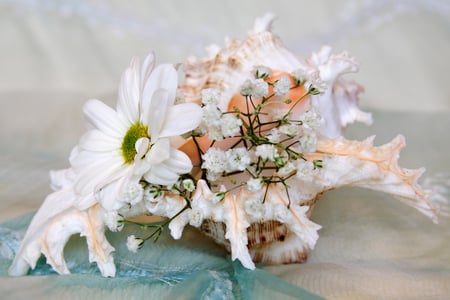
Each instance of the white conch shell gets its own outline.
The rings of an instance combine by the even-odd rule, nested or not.
[[[274,70],[280,70],[289,73],[299,69],[309,72],[318,71],[322,81],[332,88],[328,88],[324,94],[310,96],[312,100],[312,106],[316,108],[325,120],[321,132],[324,137],[332,138],[342,135],[342,128],[356,121],[371,124],[372,120],[371,114],[359,110],[357,100],[363,89],[358,84],[346,81],[339,76],[358,71],[358,65],[354,59],[344,52],[337,55],[331,54],[331,47],[325,46],[318,52],[313,54],[306,62],[302,62],[283,45],[279,38],[270,31],[270,25],[274,17],[269,14],[255,22],[255,27],[244,41],[236,40],[227,40],[223,50],[216,46],[212,46],[208,57],[202,59],[191,57],[182,65],[185,71],[185,83],[179,88],[188,102],[201,103],[201,90],[208,88],[217,89],[221,94],[221,102],[219,106],[223,111],[230,110],[230,101],[234,95],[239,93],[240,86],[251,74],[257,66],[264,66]]]
[[[64,189],[53,193],[48,196],[33,219],[11,266],[9,270],[10,274],[14,276],[19,276],[27,273],[30,266],[34,269],[41,254],[45,255],[47,259],[47,263],[51,265],[54,270],[60,274],[66,274],[70,273],[63,256],[64,247],[71,236],[77,233],[81,236],[85,236],[88,246],[90,262],[96,262],[103,276],[114,276],[116,270],[112,255],[114,249],[107,240],[104,234],[103,209],[97,204],[86,210],[79,210],[75,207],[74,202],[77,198],[70,189]]]
[[[306,182],[296,179],[289,182],[290,187],[289,191],[291,202],[289,212],[285,212],[283,219],[277,212],[279,208],[287,207],[288,201],[283,187],[270,184],[265,204],[267,213],[259,221],[251,220],[251,216],[246,216],[247,220],[240,220],[243,224],[252,223],[245,234],[248,239],[248,247],[253,260],[274,263],[283,263],[302,262],[306,259],[308,250],[313,248],[318,237],[316,231],[321,228],[306,218],[308,210],[318,199],[320,195],[327,191],[344,186],[356,186],[384,192],[392,195],[409,205],[414,207],[437,223],[438,208],[430,200],[430,191],[422,190],[417,183],[418,177],[423,173],[423,169],[411,170],[398,167],[399,151],[405,146],[404,137],[400,135],[387,144],[377,147],[373,146],[374,135],[361,142],[347,140],[342,137],[332,140],[319,140],[317,152],[308,155],[323,159],[324,167],[314,180]],[[202,225],[201,230],[220,244],[226,246],[233,254],[233,243],[236,241],[223,234],[228,231],[228,224],[222,224],[223,220],[211,217]],[[241,190],[236,199],[241,206],[245,206],[245,202],[252,198],[248,191]],[[243,259],[247,259],[245,252]]]
[[[221,92],[220,108],[225,111],[230,109],[230,104],[242,84],[256,67],[261,65],[283,72],[291,72],[297,69],[318,72],[321,80],[329,86],[323,94],[311,96],[305,104],[316,108],[325,120],[320,132],[316,151],[303,154],[309,160],[319,159],[323,161],[324,167],[314,174],[312,180],[294,176],[286,180],[289,190],[289,197],[286,191],[286,185],[272,183],[259,191],[251,192],[243,185],[235,193],[227,192],[220,202],[205,181],[198,180],[189,208],[185,209],[187,201],[179,195],[167,192],[158,199],[145,199],[121,213],[125,216],[149,213],[157,216],[173,218],[168,227],[174,239],[181,238],[184,227],[188,225],[196,227],[229,250],[233,260],[238,259],[246,268],[255,269],[254,261],[281,263],[302,262],[317,242],[320,225],[313,223],[308,217],[314,204],[324,192],[343,186],[356,186],[384,192],[393,195],[437,222],[438,209],[430,200],[430,192],[421,189],[416,182],[424,169],[411,170],[399,168],[398,163],[399,152],[405,144],[404,138],[400,135],[385,145],[373,147],[373,136],[363,141],[351,141],[342,137],[342,128],[355,121],[371,123],[371,115],[358,110],[357,101],[362,88],[358,84],[345,81],[339,75],[358,70],[355,61],[346,54],[332,55],[330,47],[324,47],[303,64],[282,45],[278,38],[267,30],[273,17],[267,16],[256,21],[254,29],[245,41],[229,40],[224,49],[210,47],[210,57],[203,59],[190,58],[184,65],[186,80],[180,90],[188,101],[200,103],[201,91],[206,88],[215,88]],[[71,169],[53,173],[51,182],[56,191],[49,195],[33,219],[9,271],[11,275],[25,275],[30,266],[34,268],[41,254],[45,255],[49,264],[60,274],[69,273],[63,254],[63,249],[70,236],[77,233],[86,236],[90,261],[96,262],[103,276],[114,276],[116,272],[112,254],[114,249],[106,239],[104,232],[107,225],[107,206],[98,202],[92,193],[81,199],[74,191]],[[181,149],[189,155],[199,155],[188,149],[193,146],[192,140],[187,140]]]

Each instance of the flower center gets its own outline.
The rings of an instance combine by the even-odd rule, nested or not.
[[[148,127],[140,123],[136,123],[131,126],[128,130],[123,139],[121,148],[124,159],[127,164],[131,164],[134,160],[137,153],[135,145],[138,139],[143,137],[150,138],[148,134]]]

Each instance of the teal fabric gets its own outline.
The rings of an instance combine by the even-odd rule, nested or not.
[[[173,241],[166,231],[156,243],[147,243],[136,253],[129,252],[126,247],[126,239],[129,234],[135,233],[140,228],[128,225],[120,233],[108,233],[108,239],[116,249],[114,256],[117,269],[117,278],[102,278],[95,264],[88,263],[88,255],[85,239],[75,236],[71,238],[65,249],[66,261],[73,274],[61,276],[57,275],[46,263],[42,256],[35,269],[30,271],[29,277],[41,277],[38,294],[48,299],[78,299],[92,296],[111,299],[121,299],[125,297],[153,299],[322,299],[322,298],[279,278],[261,269],[251,271],[243,268],[239,262],[233,262],[224,251],[192,229],[187,229],[182,239],[178,241]],[[26,214],[0,225],[0,276],[8,276],[7,270],[18,247],[22,236],[33,214]],[[17,289],[10,295],[11,299],[22,296],[29,291]]]

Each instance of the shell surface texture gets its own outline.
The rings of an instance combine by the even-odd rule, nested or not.
[[[309,219],[313,207],[323,193],[344,186],[356,186],[386,193],[415,208],[437,223],[438,208],[430,201],[431,191],[423,190],[416,182],[425,169],[405,169],[398,166],[399,152],[405,145],[405,138],[400,134],[385,145],[373,146],[374,135],[362,141],[348,140],[343,135],[343,128],[354,122],[372,123],[371,115],[358,109],[358,100],[363,89],[359,84],[343,79],[344,74],[358,72],[358,63],[346,53],[333,54],[331,47],[325,46],[302,62],[283,46],[279,38],[270,31],[272,19],[269,15],[257,20],[245,40],[227,40],[224,47],[210,46],[206,58],[189,57],[183,65],[185,80],[173,90],[171,85],[164,83],[172,78],[171,71],[154,68],[150,58],[140,65],[134,60],[121,80],[137,88],[134,94],[120,88],[120,98],[138,97],[142,107],[148,105],[167,118],[145,123],[145,112],[123,135],[118,147],[128,167],[108,177],[106,181],[83,179],[86,174],[78,162],[82,159],[94,165],[96,156],[86,156],[84,150],[94,145],[85,141],[99,134],[94,130],[88,132],[71,154],[71,168],[51,172],[53,193],[48,196],[34,217],[9,270],[11,275],[23,275],[33,268],[42,253],[55,271],[61,274],[71,273],[64,260],[63,250],[70,237],[76,233],[86,237],[90,262],[95,262],[103,276],[115,276],[114,249],[105,237],[105,230],[118,231],[135,217],[145,215],[163,217],[173,239],[180,239],[186,225],[195,227],[224,247],[248,269],[255,269],[255,262],[278,263],[303,263],[318,240],[320,226]],[[129,237],[129,251],[135,251],[149,238],[157,239],[162,227],[148,227],[158,229],[146,238]],[[160,110],[154,99],[170,99],[181,98],[180,104]],[[167,126],[183,108],[192,112],[181,125]],[[132,140],[132,148],[125,148],[127,140]],[[126,110],[120,103],[117,110]],[[128,108],[128,115],[137,114]]]

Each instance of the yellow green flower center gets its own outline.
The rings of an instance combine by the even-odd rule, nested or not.
[[[131,164],[134,160],[135,156],[137,153],[135,145],[138,139],[145,137],[150,138],[148,134],[148,127],[140,123],[136,123],[131,126],[128,130],[125,135],[121,146],[122,154],[124,159],[127,164]]]

